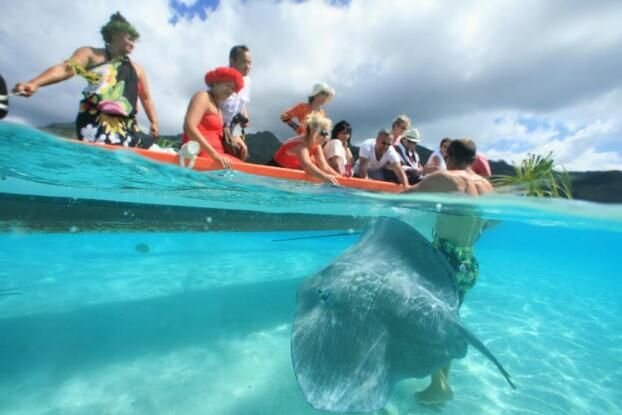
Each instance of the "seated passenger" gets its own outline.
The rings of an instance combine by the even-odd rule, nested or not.
[[[317,113],[313,113],[308,115],[304,120],[306,131],[304,135],[296,136],[285,141],[273,156],[272,165],[293,169],[300,169],[313,176],[327,183],[338,185],[337,179],[340,175],[328,165],[324,156],[321,146],[324,140],[328,137],[331,126],[331,120]]]
[[[217,161],[225,168],[231,168],[231,160],[240,160],[226,153],[223,142],[223,120],[218,106],[233,93],[238,92],[244,87],[244,81],[239,71],[229,67],[220,67],[208,72],[205,76],[205,81],[208,87],[206,91],[202,90],[195,93],[190,102],[185,117],[182,144],[194,139],[200,146],[199,156],[208,156]]]
[[[414,128],[407,131],[401,138],[398,144],[394,146],[400,157],[402,168],[406,174],[409,184],[415,184],[422,180],[423,176],[423,167],[420,162],[420,158],[416,150],[416,144],[421,141],[419,131],[415,128]]]
[[[365,179],[370,178],[375,180],[390,181],[387,177],[388,171],[392,172],[402,186],[408,187],[408,181],[406,175],[401,167],[400,156],[392,145],[391,133],[388,129],[383,129],[378,132],[377,137],[366,140],[361,144],[359,152],[359,158],[354,167],[354,176]]]
[[[406,131],[410,129],[412,125],[411,120],[407,115],[403,114],[399,115],[393,120],[391,130],[391,136],[393,145],[397,145],[402,137]]]
[[[440,144],[439,149],[434,151],[429,157],[424,168],[424,173],[427,174],[432,173],[436,171],[447,171],[446,161],[447,155],[447,150],[452,140],[446,137],[441,140]]]
[[[304,122],[307,115],[316,113],[324,116],[326,115],[324,111],[321,107],[327,102],[335,96],[335,90],[325,83],[318,83],[314,85],[311,93],[308,98],[308,103],[300,103],[282,113],[280,117],[282,121],[288,125],[300,135],[305,134],[306,130]]]
[[[350,141],[352,130],[350,124],[346,121],[340,121],[333,127],[331,135],[331,139],[324,143],[323,148],[324,157],[332,168],[340,174],[347,177],[351,177],[352,173],[353,156],[350,147]]]

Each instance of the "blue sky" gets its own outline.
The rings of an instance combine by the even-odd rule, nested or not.
[[[207,19],[207,13],[216,9],[219,3],[219,0],[200,0],[193,3],[188,3],[187,1],[171,0],[170,4],[173,11],[171,19],[171,23],[178,23],[180,19],[186,18],[190,18],[197,16],[202,20]]]
[[[253,53],[251,119],[251,131],[270,130],[283,140],[292,132],[278,120],[279,112],[304,99],[316,81],[328,82],[338,93],[325,109],[334,122],[346,119],[354,126],[354,142],[364,141],[402,112],[410,116],[423,137],[423,145],[434,149],[442,137],[472,137],[488,158],[518,161],[529,153],[554,153],[558,163],[571,170],[622,170],[622,76],[622,4],[619,0],[587,2],[575,0],[522,0],[457,2],[440,0],[343,1],[201,0],[151,0],[146,2],[58,0],[54,2],[20,1],[3,10],[3,24],[0,28],[0,56],[12,58],[2,60],[2,74],[9,84],[32,78],[48,66],[64,61],[80,45],[103,46],[98,28],[118,9],[140,30],[141,37],[132,56],[147,72],[163,134],[179,134],[189,97],[201,87],[204,71],[226,64],[229,50],[235,44],[246,43]],[[32,99],[13,99],[9,120],[37,125],[74,119],[83,81],[75,79],[41,89]],[[149,128],[143,113],[139,114],[142,126]]]

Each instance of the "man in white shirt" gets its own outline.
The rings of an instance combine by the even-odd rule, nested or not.
[[[392,145],[392,139],[390,131],[383,129],[378,132],[377,137],[366,140],[361,144],[359,152],[359,159],[356,164],[354,170],[355,176],[365,179],[370,178],[376,180],[386,181],[385,174],[385,169],[393,172],[402,186],[408,187],[408,181],[406,176],[401,167],[400,157]]]
[[[221,104],[222,115],[225,126],[229,127],[234,140],[235,145],[240,147],[241,157],[244,160],[248,154],[248,150],[243,138],[243,133],[242,129],[247,127],[249,120],[249,115],[247,106],[250,102],[251,90],[251,79],[249,75],[252,63],[252,58],[249,48],[244,45],[236,45],[230,50],[229,59],[229,66],[239,71],[244,78],[244,87],[238,93],[234,93]]]

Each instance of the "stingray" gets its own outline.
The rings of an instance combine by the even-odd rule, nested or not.
[[[384,407],[395,384],[405,378],[422,378],[445,366],[452,360],[465,357],[469,343],[492,361],[514,389],[510,376],[484,344],[462,325],[459,318],[459,293],[455,274],[443,254],[434,248],[431,243],[406,223],[393,218],[380,218],[365,232],[357,243],[316,275],[304,280],[298,288],[296,313],[291,336],[291,349],[294,372],[304,397],[316,409],[338,412],[366,412],[380,409]]]

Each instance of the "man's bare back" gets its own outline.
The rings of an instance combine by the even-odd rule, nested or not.
[[[480,236],[487,221],[481,219],[475,212],[464,212],[464,215],[449,214],[445,214],[441,212],[438,216],[435,227],[435,231],[438,237],[444,239],[449,240],[457,246],[468,247],[472,246]],[[419,191],[454,192],[466,194],[472,196],[479,196],[488,193],[493,192],[493,188],[490,182],[469,170],[447,170],[449,171],[438,172],[431,175],[420,184],[429,181],[425,185],[426,190]]]
[[[407,191],[420,192],[431,192],[448,193],[455,192],[462,193],[473,196],[479,196],[493,191],[492,185],[484,178],[474,173],[469,169],[465,170],[451,170],[435,172],[425,177],[423,181]]]

